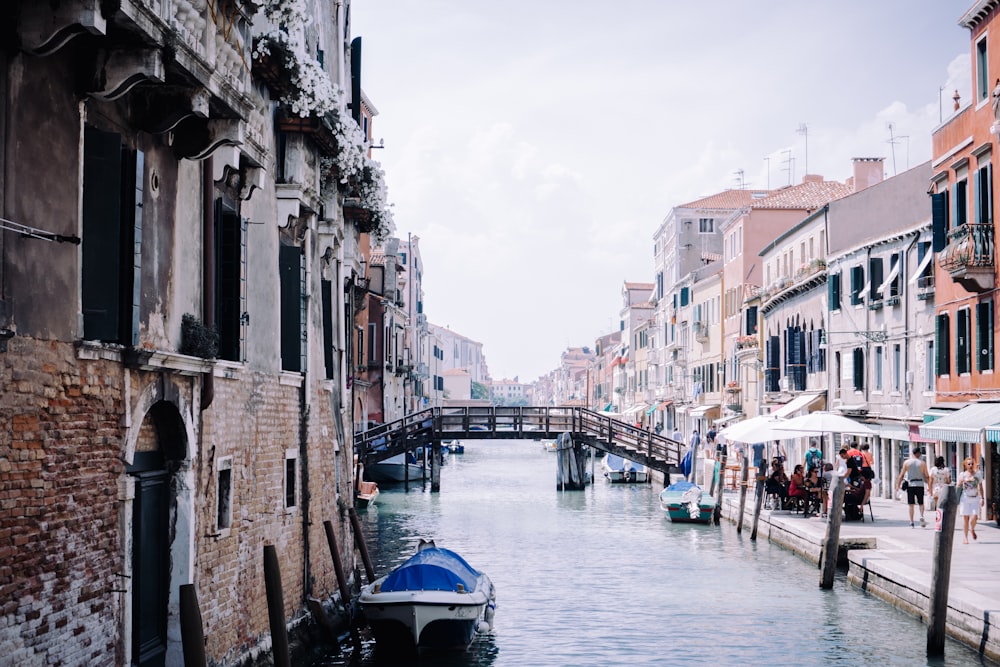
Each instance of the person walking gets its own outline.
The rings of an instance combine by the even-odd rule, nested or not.
[[[911,448],[911,457],[906,461],[897,477],[895,487],[897,491],[903,489],[904,478],[907,484],[906,489],[911,529],[914,525],[914,506],[919,505],[919,518],[921,527],[926,527],[926,522],[924,516],[924,493],[929,474],[926,464],[921,458],[921,451],[918,445]]]
[[[952,480],[950,468],[945,465],[945,461],[943,456],[938,456],[930,470],[930,489],[932,510],[937,510],[941,490],[946,486],[952,484]]]
[[[971,456],[963,461],[964,471],[958,475],[957,484],[961,490],[961,496],[959,506],[959,514],[963,520],[964,545],[969,543],[968,537],[971,528],[972,540],[979,539],[975,530],[981,508],[985,503],[985,497],[982,480],[976,470],[976,462]]]

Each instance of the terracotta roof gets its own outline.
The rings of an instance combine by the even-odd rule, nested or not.
[[[767,197],[753,201],[751,207],[755,209],[797,209],[812,210],[822,207],[830,202],[844,197],[854,193],[854,189],[852,185],[835,181],[808,181],[794,186],[790,186],[774,191]]]
[[[759,199],[768,194],[768,190],[730,189],[678,206],[677,208],[712,209],[737,210],[749,206],[755,199]]]

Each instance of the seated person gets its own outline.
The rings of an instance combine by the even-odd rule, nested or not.
[[[810,468],[809,472],[805,479],[804,486],[808,498],[819,500],[823,490],[823,486],[822,479],[820,478],[818,468],[814,467]]]
[[[806,499],[805,480],[803,472],[803,466],[799,464],[794,467],[790,480],[788,491],[789,497]]]
[[[772,460],[772,467],[771,472],[765,481],[765,489],[766,493],[776,495],[783,503],[788,494],[788,489],[789,479],[785,473],[782,465],[778,459]]]
[[[832,484],[833,478],[835,473],[833,464],[829,462],[825,462],[823,465],[823,471],[821,475],[821,479],[822,485],[821,489],[822,511],[822,516],[827,517],[827,510],[829,502],[829,489]]]

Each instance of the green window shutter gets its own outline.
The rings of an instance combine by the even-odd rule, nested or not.
[[[82,199],[83,219],[81,297],[83,316],[83,339],[119,342],[122,286],[121,281],[122,239],[121,219],[122,186],[122,145],[120,135],[86,127],[84,133],[83,193]]]
[[[946,235],[948,227],[948,192],[946,191],[931,195],[932,207],[932,226],[933,252],[940,252],[946,246]]]
[[[950,374],[950,323],[948,313],[942,313],[937,316],[936,355],[936,375],[941,376]]]
[[[680,293],[680,306],[682,307],[688,305],[689,301],[689,287],[682,287]]]
[[[864,351],[860,348],[854,348],[853,353],[853,388],[860,391],[864,389],[865,368],[864,367]]]
[[[876,294],[883,281],[883,262],[882,258],[873,258],[870,260],[869,273],[869,278],[871,282],[869,290],[869,301],[881,300],[885,296],[880,293]]]
[[[976,312],[977,344],[975,349],[978,371],[994,370],[994,352],[993,347],[994,339],[993,316],[993,303],[991,299],[976,304]]]
[[[969,311],[963,308],[958,310],[956,314],[956,372],[958,375],[969,372],[969,342],[968,337],[969,321]]]
[[[130,308],[129,328],[122,331],[122,342],[128,341],[131,346],[138,346],[139,340],[141,305],[141,280],[142,258],[141,253],[143,220],[142,213],[144,190],[144,152],[136,151],[134,155],[134,168],[131,175],[132,179],[132,199],[127,203],[133,210],[131,256],[131,275],[127,277],[131,288],[128,301]]]

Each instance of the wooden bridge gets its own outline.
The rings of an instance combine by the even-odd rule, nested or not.
[[[442,440],[503,439],[556,439],[563,434],[569,434],[574,446],[584,445],[637,462],[667,475],[673,466],[678,466],[684,449],[684,444],[598,412],[580,407],[515,407],[492,406],[480,407],[428,408],[355,435],[355,450],[366,467],[392,457],[421,447],[439,449]],[[436,476],[432,468],[432,488]]]

